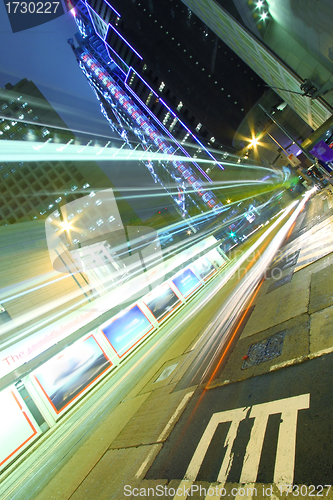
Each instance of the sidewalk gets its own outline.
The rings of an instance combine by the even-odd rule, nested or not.
[[[332,333],[333,307],[333,215],[311,227],[295,239],[288,240],[268,272],[253,305],[251,313],[246,319],[246,323],[241,325],[242,333],[222,373],[210,386],[210,388],[243,380],[329,353],[333,351],[333,337]],[[332,206],[332,191],[327,191],[318,195]]]
[[[331,190],[317,194],[317,200],[328,203],[326,215],[315,225],[302,232],[302,227],[295,227],[299,232],[295,239],[292,234],[267,274],[253,303],[251,314],[247,316],[246,323],[241,325],[242,333],[220,375],[210,384],[209,389],[230,384],[296,364],[333,351],[333,336],[331,330],[333,314],[333,218],[329,212],[333,207]],[[187,325],[179,339],[170,347],[160,360],[135,386],[116,409],[108,414],[102,423],[83,443],[79,451],[73,455],[51,479],[42,491],[38,489],[20,500],[116,500],[138,497],[134,495],[124,496],[124,485],[130,485],[131,489],[165,486],[177,488],[184,483],[179,480],[144,480],[145,475],[178,421],[197,387],[172,392],[186,369],[189,356],[197,338],[207,325],[202,320],[193,325]],[[208,324],[213,306],[209,305],[205,310]],[[174,496],[178,500],[185,500],[187,496]],[[279,269],[278,280],[274,274],[274,269]],[[249,354],[249,347],[257,343],[262,343],[254,347]],[[201,482],[202,486],[208,488],[210,483]],[[228,492],[231,487],[239,485],[227,484]],[[310,219],[314,215],[310,209]],[[158,496],[167,499],[171,496]],[[215,500],[220,497],[207,497]],[[267,355],[272,357],[266,360]]]

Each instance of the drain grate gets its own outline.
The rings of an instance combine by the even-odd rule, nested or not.
[[[249,347],[247,355],[248,357],[243,364],[242,369],[244,369],[257,365],[261,363],[275,358],[281,355],[285,333],[285,331],[281,331],[261,341],[251,344]]]

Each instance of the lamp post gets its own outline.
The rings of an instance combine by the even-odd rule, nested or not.
[[[295,141],[295,140],[283,126],[259,103],[258,105],[264,112],[285,134],[291,141],[295,143],[304,154],[311,162],[316,163],[316,158],[305,150],[300,144]]]
[[[299,148],[308,159],[326,176],[332,177],[331,176],[319,163],[316,157],[315,157],[310,153],[302,147],[302,145],[298,143],[280,123],[259,103],[258,105],[271,120],[286,134],[288,138],[292,140]]]

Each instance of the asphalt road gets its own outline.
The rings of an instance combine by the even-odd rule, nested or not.
[[[331,483],[333,476],[333,443],[332,422],[333,400],[332,396],[333,378],[332,368],[333,353],[274,372],[248,379],[240,382],[203,391],[202,389],[196,392],[181,418],[146,475],[146,479],[187,479],[199,481],[243,482],[248,483],[254,482],[267,483],[278,482],[278,478],[286,484],[303,484],[322,485]],[[242,409],[237,412],[229,413],[236,409]]]

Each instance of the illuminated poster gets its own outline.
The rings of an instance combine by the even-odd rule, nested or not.
[[[220,267],[224,266],[226,262],[216,249],[213,249],[206,255],[209,259],[216,267]]]
[[[39,431],[35,422],[29,411],[15,390],[6,390],[0,393],[0,406],[2,411],[0,413],[0,467],[5,464],[33,438],[39,433]]]
[[[44,364],[39,369],[34,372],[34,376],[57,414],[59,413],[66,407],[111,366],[111,362],[107,358],[103,351],[92,335],[84,340],[76,343],[63,351],[60,354]]]
[[[148,294],[143,300],[144,302],[159,322],[161,321],[177,307],[181,302],[179,298],[176,295],[171,289],[167,283],[165,283]]]
[[[182,294],[186,298],[197,289],[197,288],[201,286],[201,282],[199,280],[189,268],[186,268],[180,273],[175,276],[172,280],[174,284],[177,288]]]
[[[216,270],[212,263],[205,257],[201,257],[192,264],[192,267],[196,273],[200,276],[201,279],[206,280],[213,274]]]
[[[108,324],[102,326],[101,330],[108,340],[119,358],[123,356],[146,335],[151,331],[154,327],[141,310],[137,304],[133,307],[126,311]]]

